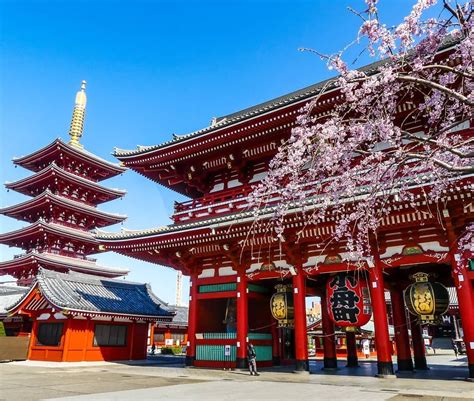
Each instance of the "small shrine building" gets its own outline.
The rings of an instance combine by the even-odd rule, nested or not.
[[[110,279],[75,272],[61,273],[39,268],[35,282],[27,293],[7,310],[9,315],[26,317],[33,322],[27,359],[53,361],[59,362],[146,359],[147,351],[147,341],[150,323],[171,321],[175,313],[163,308],[147,284],[132,283],[121,279]]]
[[[180,306],[163,304],[168,310],[175,313],[172,321],[159,321],[151,326],[150,343],[151,347],[154,343],[156,347],[186,347],[187,341],[188,319],[188,308],[184,306]]]
[[[284,242],[275,242],[263,227],[260,232],[254,228],[254,211],[248,209],[248,196],[265,174],[281,143],[288,139],[302,107],[318,96],[313,112],[317,117],[326,114],[343,97],[337,90],[322,82],[264,103],[213,120],[208,127],[183,135],[174,135],[173,140],[154,146],[140,146],[135,150],[115,149],[115,155],[123,164],[146,178],[188,197],[188,201],[176,203],[171,225],[139,231],[123,231],[119,233],[100,233],[98,238],[106,249],[135,258],[170,267],[190,276],[189,317],[187,363],[195,366],[244,367],[246,362],[246,345],[250,341],[255,345],[259,366],[291,362],[299,372],[308,370],[307,332],[305,313],[305,297],[318,295],[322,300],[322,325],[325,369],[334,369],[337,365],[333,320],[329,314],[326,289],[329,280],[336,280],[338,272],[362,272],[367,283],[364,291],[371,301],[363,311],[373,313],[378,372],[381,376],[394,374],[385,291],[390,293],[397,349],[397,370],[427,369],[419,317],[407,313],[404,292],[417,274],[432,277],[447,287],[456,287],[463,337],[466,345],[470,377],[474,377],[474,304],[472,251],[458,250],[457,241],[474,217],[472,175],[457,175],[442,200],[440,214],[432,213],[433,202],[423,196],[422,188],[431,186],[429,177],[409,187],[416,198],[417,206],[394,197],[391,201],[390,213],[383,219],[371,259],[364,267],[344,260],[347,253],[344,242],[325,246],[334,229],[334,219],[328,214],[326,221],[316,225],[303,221],[297,209],[285,221]],[[282,326],[272,315],[270,302],[279,287],[294,313],[294,318]],[[358,365],[353,332],[347,331],[348,366]],[[471,120],[460,124],[452,131],[467,138],[474,134]],[[411,102],[398,105],[398,117],[402,118],[416,106]],[[423,122],[413,121],[408,129],[414,132],[423,132]],[[312,199],[309,190],[307,207],[317,207],[317,199]],[[443,59],[450,51],[450,47],[440,50],[439,58]],[[278,203],[278,193],[274,194],[274,205]],[[373,65],[363,69],[370,72]]]

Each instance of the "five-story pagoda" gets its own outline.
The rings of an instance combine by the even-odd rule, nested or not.
[[[23,157],[13,159],[14,164],[32,171],[33,175],[5,185],[8,190],[13,190],[31,197],[24,202],[0,209],[0,214],[31,223],[28,226],[0,235],[0,243],[13,247],[23,248],[26,252],[7,261],[0,262],[0,275],[10,275],[16,278],[19,284],[30,284],[40,267],[61,272],[75,271],[106,277],[118,277],[127,274],[127,270],[100,266],[88,255],[98,253],[101,249],[92,232],[96,228],[100,228],[121,222],[127,217],[98,210],[97,205],[124,196],[125,191],[104,187],[99,182],[122,173],[125,168],[102,159],[84,150],[79,141],[83,132],[86,103],[85,80],[77,94],[69,134],[71,140],[67,143],[58,138],[43,148]]]

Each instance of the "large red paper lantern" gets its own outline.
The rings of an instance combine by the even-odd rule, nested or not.
[[[338,273],[328,279],[326,287],[326,297],[329,315],[331,319],[337,326],[344,327],[359,327],[364,325],[369,322],[372,312],[367,282],[364,278],[360,277],[353,273]]]

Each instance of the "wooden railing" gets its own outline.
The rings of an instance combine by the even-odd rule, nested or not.
[[[242,186],[240,187],[208,194],[202,197],[181,203],[175,202],[175,212],[173,216],[174,223],[182,223],[188,221],[193,221],[208,218],[219,215],[229,214],[241,210],[247,206],[247,198],[252,190],[252,186]]]

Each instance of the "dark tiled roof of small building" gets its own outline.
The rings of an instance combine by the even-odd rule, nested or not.
[[[172,324],[182,326],[188,326],[188,314],[189,308],[184,306],[180,306],[170,305],[168,306],[170,310],[176,313],[177,314],[173,317]]]
[[[25,287],[9,285],[0,285],[0,317],[3,317],[7,315],[8,308],[18,302],[29,290],[29,287]]]
[[[153,294],[149,285],[130,282],[118,279],[109,279],[75,272],[61,273],[43,269],[39,269],[35,285],[46,299],[54,306],[63,311],[80,312],[102,314],[110,314],[147,317],[166,318],[171,319],[175,314],[161,306],[157,297]],[[24,298],[8,309],[13,310],[22,302]]]
[[[157,298],[157,302],[165,309],[175,314],[171,322],[170,321],[171,325],[180,326],[188,326],[188,318],[189,308],[186,306],[182,306],[172,305],[167,303],[159,298]]]

